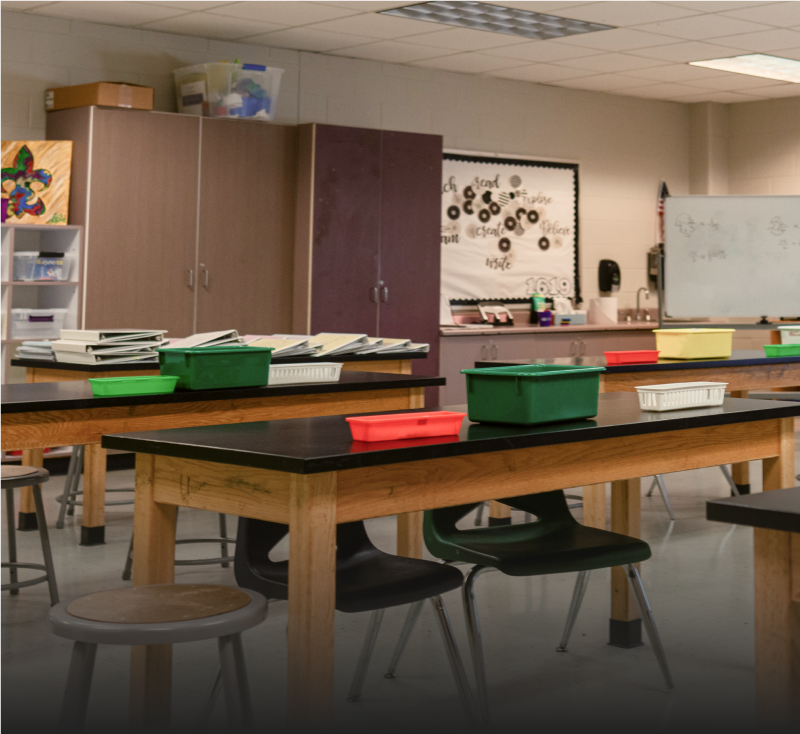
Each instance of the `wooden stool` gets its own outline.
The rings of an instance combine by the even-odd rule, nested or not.
[[[9,551],[9,562],[2,563],[2,567],[9,569],[10,583],[1,585],[2,591],[9,590],[12,595],[17,595],[19,589],[47,581],[52,605],[58,604],[59,599],[47,527],[41,493],[41,484],[49,480],[49,472],[45,469],[27,466],[2,466],[2,489],[6,491],[7,531]],[[40,536],[44,560],[44,564],[38,564],[17,562],[14,498],[14,488],[32,486],[38,528]],[[27,581],[18,581],[17,570],[21,568],[45,571],[44,575]]]
[[[257,592],[222,586],[178,584],[166,584],[109,590],[85,596],[68,603],[60,603],[51,609],[49,618],[55,635],[75,640],[62,707],[60,726],[63,731],[80,731],[84,725],[96,652],[98,644],[133,645],[160,645],[217,638],[225,697],[232,732],[252,728],[252,713],[240,633],[262,622],[267,615],[267,600]]]

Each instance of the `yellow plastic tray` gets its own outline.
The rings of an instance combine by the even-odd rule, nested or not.
[[[660,352],[659,359],[682,359],[686,360],[720,358],[730,358],[732,351],[732,336],[735,329],[699,329],[657,329],[653,331],[656,337],[656,347]]]

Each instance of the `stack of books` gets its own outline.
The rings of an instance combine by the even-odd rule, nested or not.
[[[33,359],[47,361],[55,361],[55,356],[51,341],[23,341],[16,351],[15,358],[20,359]]]
[[[61,339],[51,342],[56,361],[77,364],[116,364],[146,361],[157,361],[156,349],[163,344],[166,331],[156,330],[114,329],[84,330],[61,329]]]
[[[230,329],[222,331],[195,334],[184,339],[172,340],[162,348],[178,348],[183,349],[190,348],[197,348],[224,347],[244,345],[246,340],[235,330]]]

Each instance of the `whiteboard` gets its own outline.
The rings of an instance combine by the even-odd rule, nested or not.
[[[673,317],[782,316],[800,315],[800,196],[674,196],[666,198],[664,215],[665,239],[664,288],[666,313]]]

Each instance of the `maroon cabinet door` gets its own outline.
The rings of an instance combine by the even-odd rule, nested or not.
[[[311,326],[310,333],[333,332],[377,334],[377,305],[370,298],[378,282],[381,197],[380,147],[381,131],[325,125],[316,125],[314,151]]]
[[[440,136],[401,132],[383,131],[381,148],[382,172],[381,180],[380,277],[384,284],[379,311],[379,337],[410,338],[415,342],[430,343],[430,352],[427,359],[413,361],[414,374],[438,375],[439,365],[439,347],[440,235],[442,140]]]

